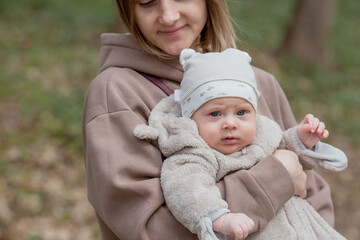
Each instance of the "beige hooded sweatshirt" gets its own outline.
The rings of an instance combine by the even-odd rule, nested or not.
[[[97,215],[103,240],[120,239],[126,240],[139,239],[194,239],[198,237],[184,227],[175,219],[166,206],[160,184],[160,172],[163,161],[160,151],[150,143],[137,139],[132,132],[137,124],[146,124],[151,110],[167,94],[137,72],[142,72],[159,77],[172,89],[177,89],[184,73],[178,60],[162,61],[143,52],[129,34],[103,34],[101,38],[100,61],[100,70],[90,85],[84,102],[83,123],[83,148],[87,177],[88,198]],[[276,158],[269,156],[249,170],[240,170],[226,176],[217,183],[222,197],[228,204],[229,210],[233,212],[243,212],[253,219],[258,229],[263,228],[274,217],[276,212],[294,195],[294,187],[286,170]],[[286,97],[275,78],[266,72],[254,67],[256,79],[261,96],[258,102],[258,112],[277,122],[283,130],[297,125]],[[333,208],[328,185],[315,171],[307,171],[307,200],[330,225],[334,225]]]

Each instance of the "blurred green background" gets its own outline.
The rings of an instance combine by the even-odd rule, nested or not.
[[[97,72],[98,63],[99,35],[103,32],[116,32],[120,30],[115,3],[111,0],[79,0],[75,1],[35,0],[15,0],[11,1],[0,1],[0,191],[0,240],[37,240],[100,239],[100,234],[93,211],[86,198],[85,174],[81,149],[81,124],[82,104],[87,87]],[[317,64],[306,64],[293,55],[284,55],[274,61],[268,57],[280,44],[294,14],[295,0],[231,0],[231,12],[241,29],[238,33],[242,43],[240,47],[252,54],[253,64],[268,70],[279,80],[291,103],[295,116],[299,121],[308,112],[314,113],[326,122],[331,135],[327,141],[343,149],[349,157],[349,168],[339,173],[320,172],[331,185],[335,208],[337,230],[349,239],[360,239],[359,221],[360,217],[360,164],[358,160],[360,149],[360,0],[338,0],[331,24],[331,34],[328,40],[328,47],[335,64],[334,68],[326,69]]]

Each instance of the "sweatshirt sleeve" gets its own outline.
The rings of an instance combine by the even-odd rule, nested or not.
[[[254,220],[255,226],[255,230],[262,228],[273,218],[275,214],[294,194],[295,189],[291,182],[290,176],[285,168],[276,158],[269,156],[269,157],[261,161],[249,170],[241,170],[225,176],[221,182],[220,180],[217,184],[221,192],[223,197],[229,206],[230,212],[239,212],[244,213]]]
[[[139,75],[130,70],[115,68],[104,70],[91,84],[84,102],[83,121],[83,149],[86,169],[88,198],[94,209],[97,216],[103,240],[126,239],[130,240],[141,239],[177,239],[196,239],[196,235],[192,233],[177,221],[167,208],[160,184],[160,172],[163,161],[160,151],[151,143],[137,139],[133,134],[134,127],[139,124],[145,124],[151,108],[166,95],[148,80],[139,78]]]

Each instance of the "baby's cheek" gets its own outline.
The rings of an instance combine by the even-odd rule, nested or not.
[[[207,130],[209,131],[203,131],[200,135],[209,146],[213,148],[216,146],[216,139],[218,139],[218,133],[217,133],[213,131]]]
[[[245,139],[247,139],[249,142],[250,143],[255,139],[256,133],[256,127],[250,126],[247,128],[246,129],[244,133]]]

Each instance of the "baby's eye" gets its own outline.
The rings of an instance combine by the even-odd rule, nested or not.
[[[213,117],[217,117],[220,116],[220,112],[212,112],[209,114]]]
[[[237,115],[240,116],[244,116],[246,112],[244,111],[246,110],[241,110],[237,112]]]

